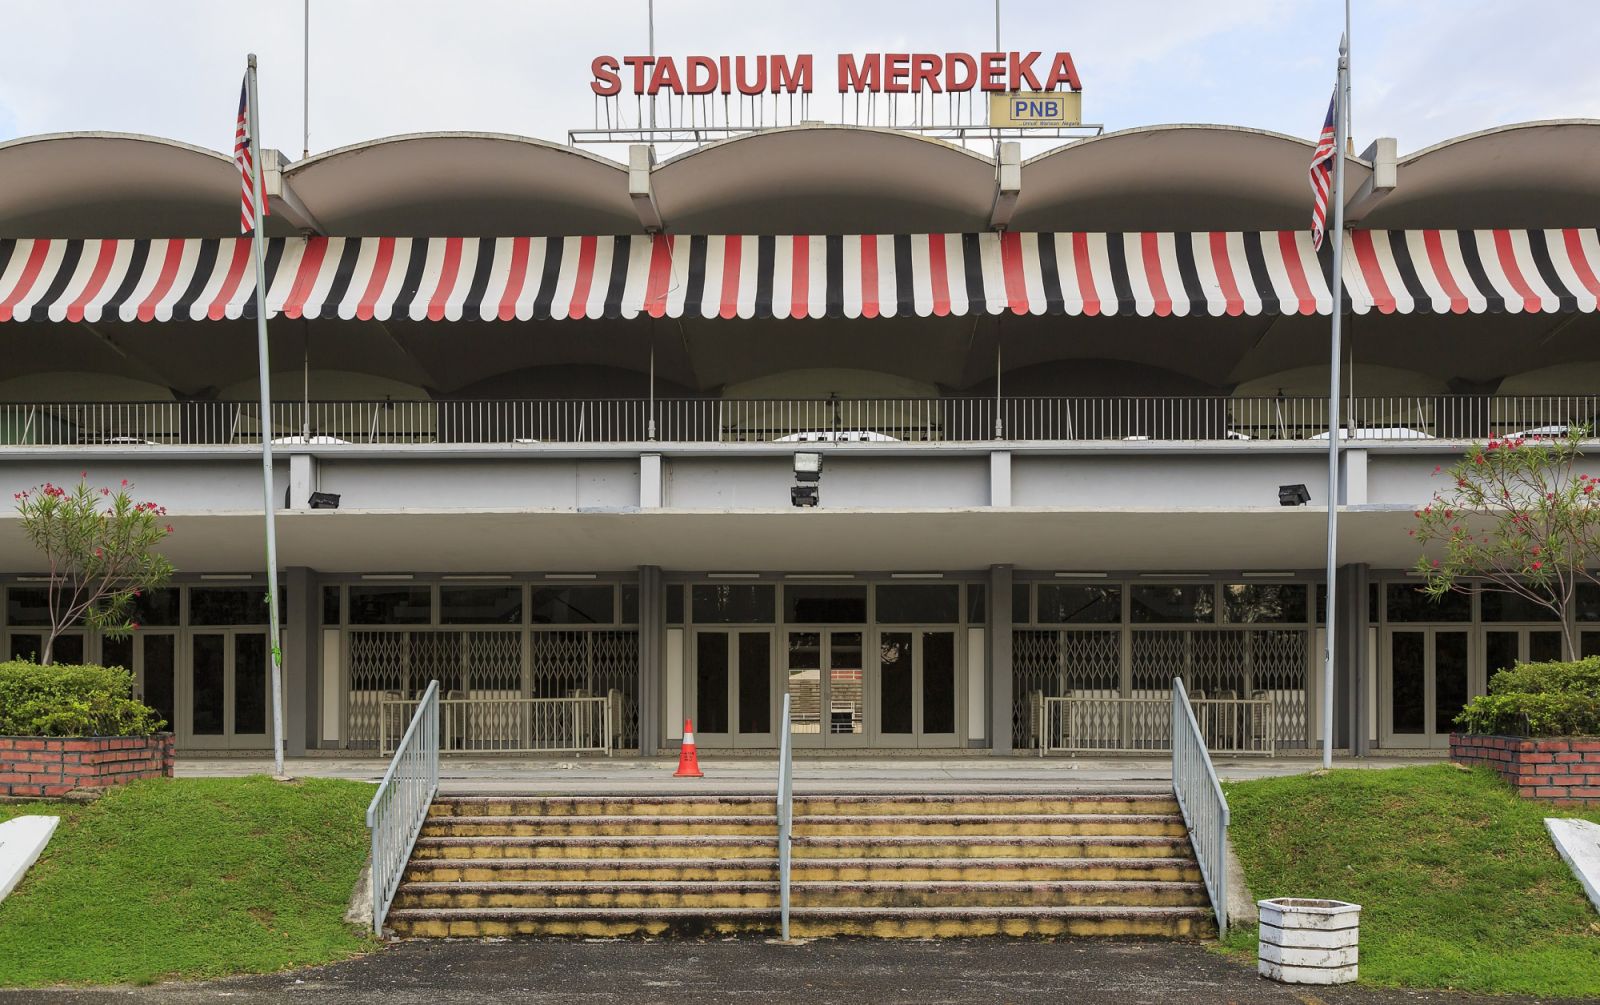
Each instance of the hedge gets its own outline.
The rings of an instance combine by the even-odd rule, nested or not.
[[[1454,721],[1464,732],[1485,734],[1539,736],[1575,736],[1600,735],[1600,657],[1590,657],[1579,661],[1527,663],[1496,673],[1489,683],[1488,694],[1473,698]]]
[[[155,710],[132,697],[134,684],[131,673],[121,668],[109,668],[93,665],[39,665],[30,661],[0,662],[0,735],[25,736],[134,736],[155,733],[166,725]]]

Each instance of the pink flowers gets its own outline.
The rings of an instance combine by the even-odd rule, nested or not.
[[[1531,565],[1531,569],[1536,571],[1542,569],[1542,562],[1538,561],[1534,561]]]

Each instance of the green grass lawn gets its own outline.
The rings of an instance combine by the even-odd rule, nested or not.
[[[1379,770],[1353,770],[1234,783],[1225,786],[1232,814],[1231,840],[1256,898],[1287,896],[1333,898],[1361,904],[1360,976],[1363,983],[1551,996],[1600,995],[1600,919],[1551,842],[1542,822],[1545,816],[1581,816],[1600,822],[1600,812],[1582,812],[1521,800],[1487,768],[1466,772],[1447,764]],[[1254,957],[1256,934],[1254,927],[1230,932],[1225,949]]]
[[[363,815],[372,786],[338,780],[309,780],[288,784],[257,777],[232,779],[170,779],[141,782],[117,789],[91,804],[37,803],[0,805],[0,820],[33,812],[63,817],[44,855],[0,908],[0,987],[76,983],[146,983],[162,979],[268,971],[341,959],[373,947],[372,941],[341,920],[369,848]]]

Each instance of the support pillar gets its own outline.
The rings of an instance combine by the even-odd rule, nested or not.
[[[1369,567],[1363,563],[1342,566],[1338,573],[1336,607],[1339,624],[1336,651],[1334,690],[1334,737],[1336,746],[1343,743],[1353,756],[1366,756],[1369,752],[1373,710],[1368,706],[1369,685],[1371,670],[1368,659],[1369,589]]]
[[[637,704],[639,753],[643,756],[654,756],[661,745],[660,730],[663,715],[662,702],[664,676],[665,610],[661,569],[656,566],[639,566],[639,678],[637,684]]]
[[[282,661],[284,696],[284,728],[285,748],[287,756],[305,756],[311,724],[316,721],[320,667],[320,588],[312,569],[304,567],[290,567],[284,571],[284,592],[288,601],[284,608],[284,624],[285,642]]]
[[[1012,658],[1013,617],[1012,604],[1013,571],[1010,565],[991,566],[988,589],[989,599],[988,643],[989,647],[988,688],[990,707],[989,737],[992,754],[1010,754],[1013,749],[1013,679]]]

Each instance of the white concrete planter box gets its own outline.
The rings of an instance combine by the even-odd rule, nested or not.
[[[1258,959],[1258,972],[1264,977],[1286,983],[1331,985],[1356,981],[1358,972],[1359,905],[1332,900],[1293,898],[1279,898],[1258,901],[1260,919]]]

